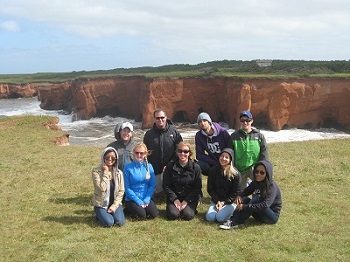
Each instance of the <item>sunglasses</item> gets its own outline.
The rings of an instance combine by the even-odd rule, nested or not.
[[[260,170],[255,170],[254,173],[256,174],[265,175],[265,172]]]
[[[106,160],[110,160],[114,161],[118,158],[114,157],[108,156],[104,158]]]
[[[145,152],[141,152],[136,151],[133,153],[137,155],[141,155],[145,154]]]
[[[165,118],[165,116],[160,116],[162,117],[155,117],[156,120],[164,120]]]
[[[242,123],[246,122],[247,123],[251,122],[251,119],[241,119],[240,122]]]
[[[178,149],[177,152],[180,153],[185,153],[186,154],[190,152],[191,151],[187,150]]]

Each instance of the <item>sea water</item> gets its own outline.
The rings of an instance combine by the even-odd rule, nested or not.
[[[141,129],[141,123],[128,118],[106,116],[101,118],[93,118],[89,120],[81,120],[75,121],[73,116],[61,110],[44,110],[40,108],[40,102],[36,97],[31,98],[7,99],[0,99],[0,117],[19,115],[47,115],[59,117],[59,122],[63,131],[70,135],[70,145],[84,145],[105,146],[114,140],[114,129],[117,124],[124,121],[128,121],[132,123],[134,127],[134,136],[137,141],[141,141],[146,130]],[[340,138],[350,137],[350,134],[334,129],[328,128],[326,129],[309,130],[297,129],[293,129],[277,131],[261,130],[266,138],[267,143],[286,142]],[[198,131],[196,123],[175,123],[175,125],[180,132],[184,140],[193,140],[196,132]],[[227,128],[227,124],[221,122],[220,124]],[[229,133],[233,133],[234,129],[228,129]]]

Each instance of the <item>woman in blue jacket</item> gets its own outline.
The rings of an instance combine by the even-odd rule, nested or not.
[[[125,201],[125,213],[136,219],[143,220],[147,218],[155,218],[159,216],[159,212],[155,204],[152,199],[156,185],[155,174],[152,165],[147,162],[148,150],[146,144],[140,143],[134,147],[133,152],[133,156],[134,160],[126,165],[124,168],[124,172],[125,194],[126,192]]]
[[[224,224],[219,227],[222,229],[228,229],[237,228],[238,225],[245,224],[246,220],[252,215],[256,220],[262,223],[271,224],[277,223],[282,207],[281,191],[276,183],[273,179],[273,168],[271,163],[267,160],[262,160],[255,165],[253,173],[254,173],[253,181],[243,191],[239,193],[235,201],[237,205],[236,209],[231,218]],[[252,200],[247,196],[253,195]]]

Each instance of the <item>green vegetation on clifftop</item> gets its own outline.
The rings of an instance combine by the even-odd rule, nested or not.
[[[182,64],[167,65],[155,67],[148,66],[133,68],[119,68],[108,70],[84,71],[78,71],[59,73],[52,72],[29,74],[0,74],[0,83],[13,83],[17,84],[39,82],[48,82],[55,83],[69,81],[80,78],[115,77],[122,77],[141,76],[150,78],[165,77],[242,77],[246,78],[255,77],[284,78],[307,77],[350,77],[350,61],[341,60],[331,61],[315,61],[293,60],[272,60],[271,66],[260,67],[255,60],[250,61],[234,60],[221,60],[202,63],[196,65]]]

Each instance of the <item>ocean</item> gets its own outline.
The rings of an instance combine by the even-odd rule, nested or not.
[[[136,139],[141,141],[146,130],[141,129],[141,122],[136,122],[133,120],[120,117],[115,117],[106,116],[102,118],[94,118],[87,120],[72,121],[73,117],[63,111],[52,111],[44,110],[39,107],[40,103],[37,97],[32,98],[6,99],[0,99],[0,117],[19,115],[47,115],[59,117],[59,122],[63,131],[70,135],[70,145],[82,145],[105,146],[114,140],[114,129],[117,123],[124,121],[128,121],[132,123],[134,127],[134,135]],[[277,131],[260,130],[265,136],[268,143],[289,142],[298,141],[343,138],[350,137],[350,134],[331,128],[324,128],[315,130],[293,129]],[[174,123],[185,140],[193,140],[196,132],[198,131],[196,123]],[[229,129],[226,123],[219,123],[227,129],[231,133],[235,130]]]

